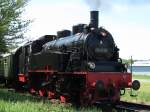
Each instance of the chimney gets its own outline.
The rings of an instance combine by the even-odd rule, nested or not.
[[[98,20],[99,15],[99,11],[90,11],[90,26],[96,28],[98,28],[98,26],[99,18]]]

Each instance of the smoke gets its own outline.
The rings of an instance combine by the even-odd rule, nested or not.
[[[86,0],[84,1],[88,4],[86,5],[89,5],[90,9],[93,10],[99,10],[99,9],[101,5],[101,0]]]
[[[126,7],[130,6],[134,7],[135,6],[148,5],[149,4],[150,6],[150,0],[84,0],[86,3],[90,8],[90,10],[97,10],[106,11],[114,8],[114,7],[119,5],[120,6]]]
[[[88,6],[89,6],[90,10],[102,10],[100,11],[105,10],[105,11],[111,8],[111,1],[109,0],[84,0]]]

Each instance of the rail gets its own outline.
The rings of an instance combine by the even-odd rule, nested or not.
[[[119,112],[150,112],[150,105],[140,104],[128,102],[122,101],[120,101],[116,106],[115,104],[115,109]]]

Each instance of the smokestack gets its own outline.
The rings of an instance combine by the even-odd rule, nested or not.
[[[99,11],[90,11],[90,26],[95,28],[99,28],[98,27],[99,18],[98,20],[99,17]]]

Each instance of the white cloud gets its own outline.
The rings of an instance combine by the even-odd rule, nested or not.
[[[86,23],[90,22],[88,20],[89,16],[87,7],[82,7],[77,4],[73,4],[67,3],[69,4],[63,4],[65,5],[60,4],[50,5],[43,5],[45,6],[40,5],[36,5],[27,7],[26,13],[26,17],[35,19],[30,28],[31,31],[27,33],[37,38],[39,36],[41,36],[47,34],[55,34],[58,30],[67,29],[71,29],[72,25],[74,25],[80,23]]]
[[[130,8],[126,5],[113,4],[115,5],[112,6],[112,10],[118,13],[120,13],[127,12],[129,9]]]
[[[140,26],[132,24],[120,24],[114,23],[116,24],[111,24],[113,25],[108,27],[108,28],[112,34],[118,47],[120,48],[120,56],[123,58],[130,58],[128,57],[133,56],[133,58],[138,59],[150,59],[150,55],[149,50],[150,46],[149,41],[150,43],[150,34],[149,29],[144,26]]]

